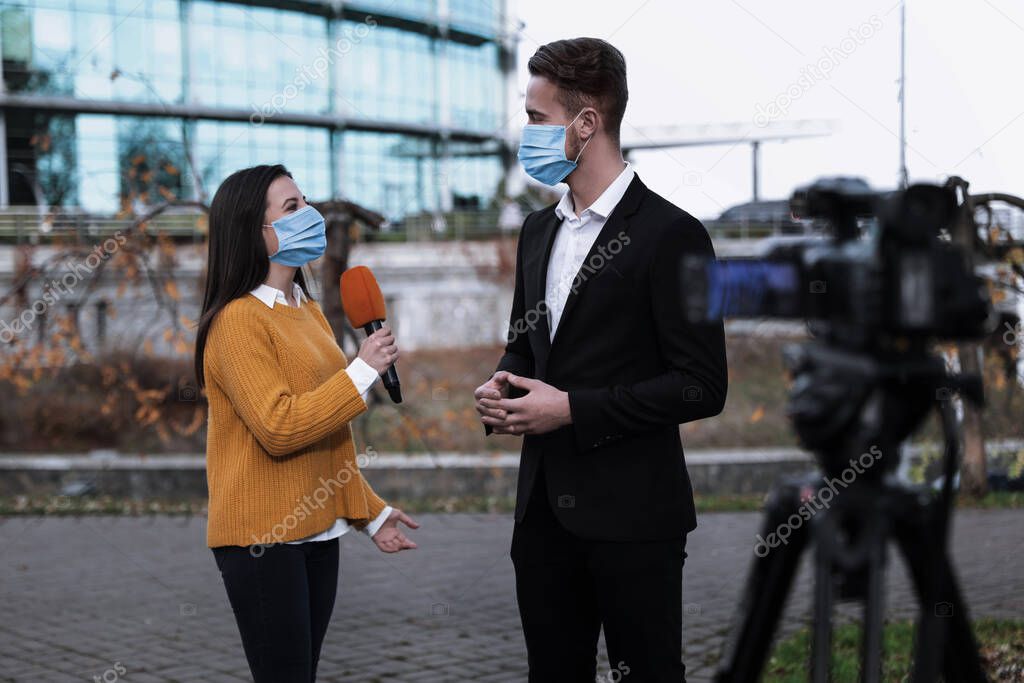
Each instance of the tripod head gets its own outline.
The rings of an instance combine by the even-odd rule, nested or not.
[[[787,346],[785,353],[786,364],[793,377],[787,412],[802,446],[814,453],[823,472],[830,477],[839,476],[861,453],[876,450],[882,453],[877,464],[865,473],[868,479],[876,481],[899,466],[899,445],[920,426],[937,401],[949,400],[957,391],[973,402],[980,404],[983,398],[980,378],[950,375],[941,359],[920,345],[909,350],[885,355],[845,349],[814,342]]]

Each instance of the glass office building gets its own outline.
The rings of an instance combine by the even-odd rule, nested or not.
[[[0,204],[76,206],[95,213],[116,213],[128,203],[207,197],[231,171],[258,163],[285,163],[310,199],[346,198],[398,221],[409,215],[488,207],[513,157],[505,138],[508,84],[513,76],[514,46],[506,39],[504,2],[497,0],[1,0],[3,77],[0,161],[7,171],[0,180]]]

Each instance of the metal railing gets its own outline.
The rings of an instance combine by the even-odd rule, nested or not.
[[[133,216],[108,216],[92,214],[76,209],[63,209],[57,212],[42,212],[33,209],[19,207],[10,209],[0,209],[0,244],[41,244],[57,241],[91,242],[117,233],[130,230],[137,219]],[[199,241],[205,239],[200,212],[166,212],[149,221],[142,229],[151,233],[159,232],[171,237]]]
[[[38,212],[30,207],[0,209],[0,244],[43,244],[56,241],[76,241],[86,243],[130,229],[137,218],[133,216],[107,216],[92,214],[76,209],[63,209],[58,212]],[[409,215],[366,236],[369,241],[392,242],[408,242],[487,239],[503,235],[516,235],[519,227],[501,227],[499,209],[453,211],[442,214],[423,214]],[[163,213],[149,221],[143,228],[149,234],[161,233],[179,241],[203,242],[206,238],[206,231],[201,212],[190,210],[177,210]],[[754,239],[773,236],[799,234],[803,232],[802,226],[782,221],[770,222],[744,222],[708,220],[703,222],[713,238],[720,239]]]
[[[462,210],[436,214],[419,214],[406,216],[399,222],[385,226],[373,238],[385,241],[434,241],[480,239],[518,232],[518,228],[511,230],[501,230],[500,225],[500,212],[496,209],[484,209],[480,210]]]

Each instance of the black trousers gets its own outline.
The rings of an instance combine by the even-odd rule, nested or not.
[[[228,546],[213,548],[214,557],[221,573],[240,632],[244,651],[255,683],[310,683],[315,681],[321,647],[333,609],[336,595],[339,563],[339,541],[334,540],[293,545],[283,544],[261,547],[253,554],[248,547]]]
[[[686,674],[681,655],[682,631],[682,571],[685,558],[685,537],[666,541],[642,542],[611,542],[584,540],[569,533],[558,523],[546,498],[542,479],[535,486],[522,522],[516,522],[510,554],[515,568],[517,597],[528,653],[530,683],[594,683],[598,637],[603,625],[611,670],[598,680],[637,683],[684,682]]]

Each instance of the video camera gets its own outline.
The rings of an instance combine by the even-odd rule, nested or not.
[[[753,560],[732,637],[727,641],[716,677],[716,683],[753,683],[759,680],[803,551],[813,547],[815,576],[810,678],[817,683],[831,680],[832,619],[836,597],[864,603],[861,654],[861,681],[879,681],[882,674],[883,588],[888,542],[895,541],[907,563],[920,602],[912,680],[929,681],[987,682],[966,609],[948,557],[948,533],[960,440],[951,397],[954,391],[978,406],[984,398],[978,373],[953,374],[931,346],[935,340],[971,340],[988,334],[993,319],[984,281],[973,272],[974,220],[961,214],[971,205],[958,205],[955,186],[915,185],[899,192],[876,193],[859,181],[833,178],[795,191],[790,208],[800,218],[825,219],[830,234],[773,246],[762,259],[686,260],[682,269],[685,315],[694,322],[733,317],[806,318],[813,340],[785,347],[784,357],[792,378],[786,410],[801,444],[813,453],[822,472],[781,484],[767,499],[761,537],[767,537],[807,512],[808,497],[837,481],[850,486],[787,538],[787,544]],[[937,498],[890,475],[897,470],[903,443],[933,411],[938,413],[944,439],[943,484]],[[868,452],[870,467],[853,467]],[[950,607],[941,619],[934,605]]]
[[[683,266],[685,314],[692,321],[717,320],[726,317],[760,317],[806,319],[812,333],[830,345],[875,354],[898,340],[977,339],[986,333],[991,312],[983,280],[974,274],[964,248],[940,237],[950,233],[958,209],[953,188],[919,183],[902,191],[882,193],[872,191],[862,180],[844,178],[822,180],[794,191],[790,205],[795,217],[826,220],[832,235],[806,238],[774,245],[762,258],[723,259],[713,263],[689,258]]]

